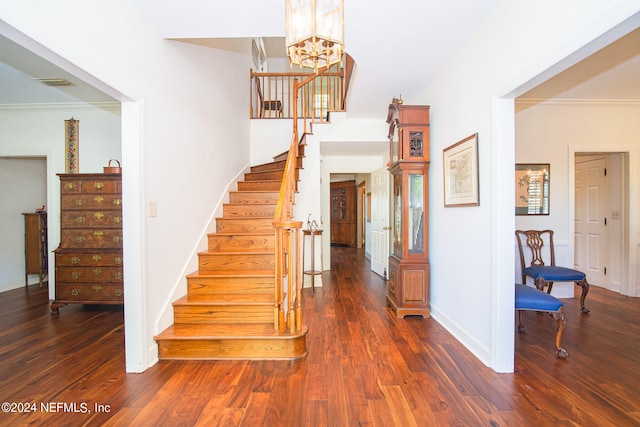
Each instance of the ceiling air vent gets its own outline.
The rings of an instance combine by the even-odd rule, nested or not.
[[[37,78],[34,80],[36,80],[46,85],[51,86],[68,86],[73,84],[69,81],[63,78]]]

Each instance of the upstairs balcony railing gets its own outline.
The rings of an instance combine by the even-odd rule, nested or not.
[[[297,118],[304,118],[313,122],[326,121],[329,111],[344,111],[346,87],[345,82],[345,69],[337,64],[321,75],[317,75],[312,83],[304,86],[296,101],[294,91],[294,80],[303,81],[316,74],[296,72],[270,73],[262,73],[250,71],[251,96],[250,101],[250,119],[292,119],[297,112]]]

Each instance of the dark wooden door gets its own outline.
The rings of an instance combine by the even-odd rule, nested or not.
[[[331,201],[331,244],[347,245],[352,247],[356,247],[356,188],[354,179],[349,181],[336,182],[330,184]]]

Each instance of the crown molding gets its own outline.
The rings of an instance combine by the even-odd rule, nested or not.
[[[38,112],[57,112],[65,110],[105,111],[120,115],[121,111],[121,104],[118,102],[101,102],[89,103],[79,102],[77,103],[35,103],[13,104],[4,104],[0,105],[0,112],[17,112],[21,111]]]
[[[640,99],[568,99],[554,98],[550,99],[540,98],[527,98],[523,99],[516,99],[515,102],[516,111],[520,111],[533,106],[556,107],[581,106],[640,106]]]

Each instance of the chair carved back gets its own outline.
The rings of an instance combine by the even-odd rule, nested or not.
[[[545,264],[544,258],[545,248],[545,243],[547,244],[549,255],[550,265],[555,265],[555,259],[553,239],[553,230],[516,230],[516,236],[518,244],[521,264],[522,269],[528,266],[544,266]],[[529,250],[531,255],[531,259],[528,265],[525,263],[524,248],[524,244]]]

